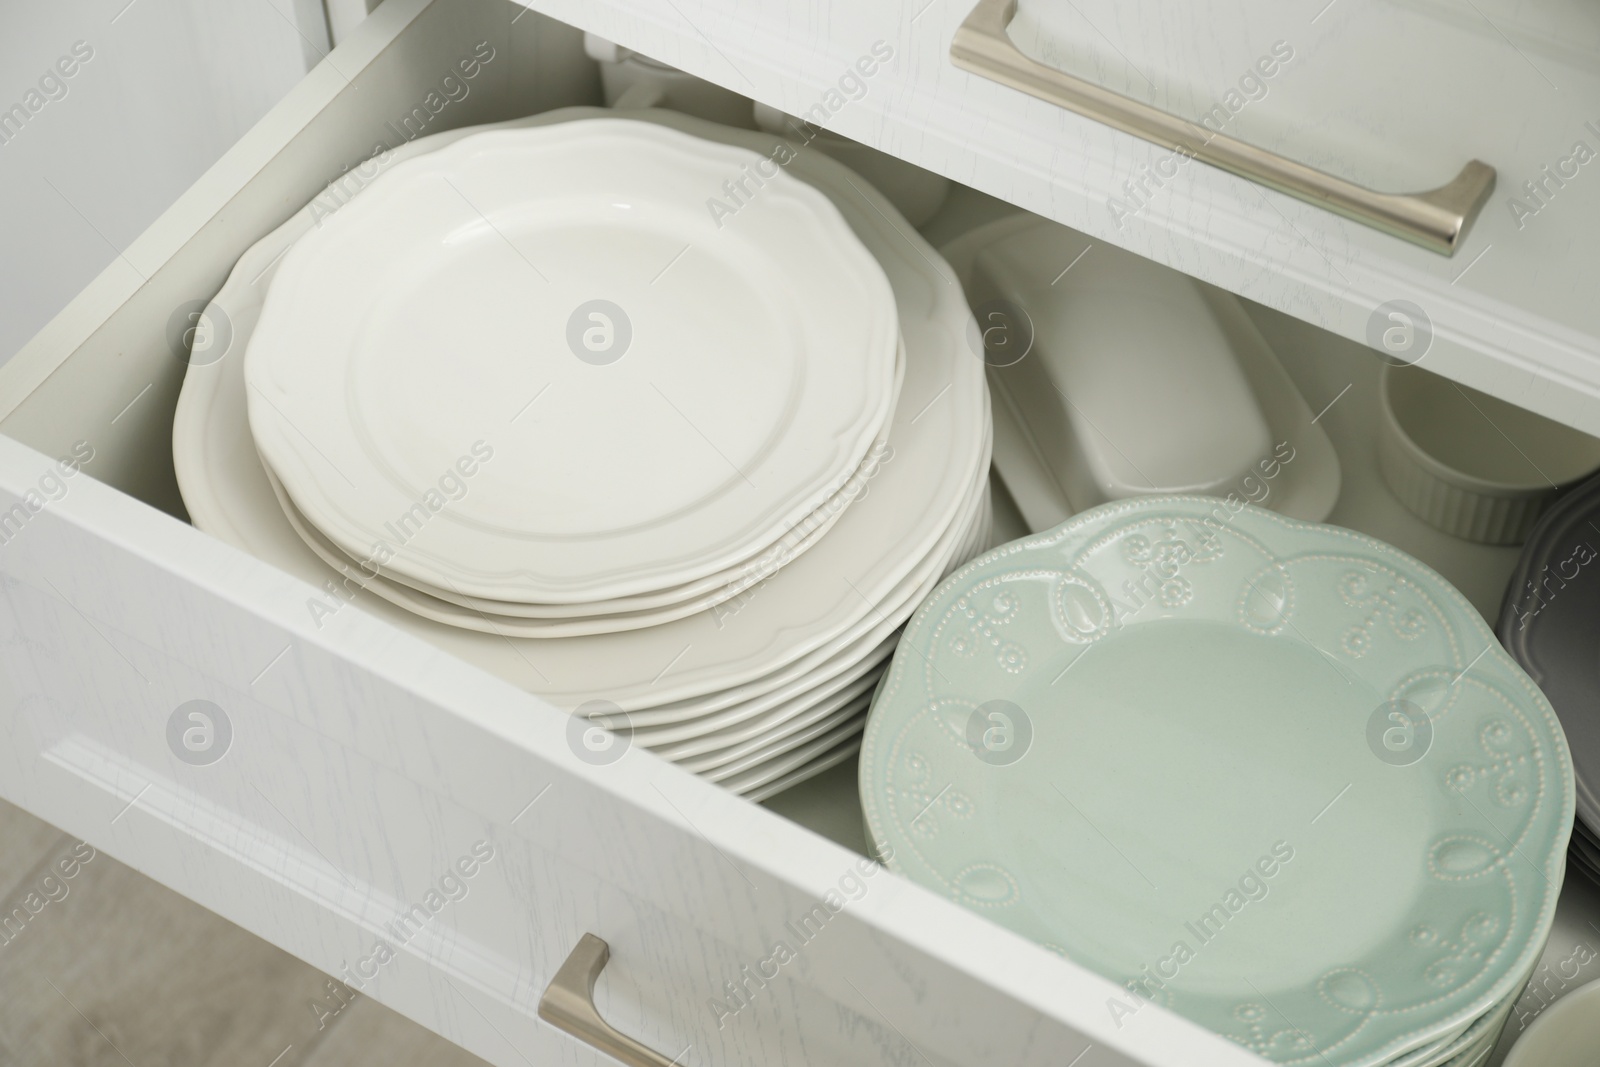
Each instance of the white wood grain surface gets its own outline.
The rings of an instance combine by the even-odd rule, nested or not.
[[[0,800],[0,867],[10,884],[0,886],[0,915],[12,917],[0,945],[0,1063],[93,1065],[162,1064],[168,1067],[269,1067],[349,1067],[429,1064],[434,1067],[481,1067],[482,1061],[87,845]]]
[[[252,0],[246,4],[193,0],[85,0],[68,4],[4,3],[0,8],[0,180],[0,199],[9,207],[0,217],[0,362],[14,354],[298,82],[329,51],[319,0]]]

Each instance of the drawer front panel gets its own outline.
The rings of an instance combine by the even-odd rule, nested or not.
[[[1117,1029],[1103,1007],[1116,988],[998,930],[853,855],[638,750],[603,768],[586,765],[571,748],[566,715],[351,610],[317,631],[303,605],[316,591],[78,473],[63,496],[31,513],[29,499],[54,462],[0,438],[0,515],[11,518],[0,554],[0,646],[6,689],[1,713],[13,738],[3,775],[5,796],[495,1062],[584,1062],[587,1052],[534,1016],[538,994],[584,931],[608,939],[614,956],[599,989],[600,1010],[621,1029],[687,1063],[1061,1063],[1087,1049],[1083,1064],[1166,1063],[1162,1049],[1186,1048],[1181,1063],[1253,1063],[1243,1052],[1152,1008]],[[992,959],[1047,992],[1045,1009],[981,973]]]

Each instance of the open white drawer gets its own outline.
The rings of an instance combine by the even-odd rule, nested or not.
[[[185,368],[168,342],[174,311],[216,292],[236,258],[412,117],[426,114],[429,132],[598,100],[598,79],[575,31],[501,0],[390,0],[0,373],[0,719],[9,742],[0,752],[0,794],[497,1064],[602,1062],[606,1057],[536,1017],[538,998],[585,932],[604,938],[612,952],[595,996],[606,1020],[678,1064],[828,1063],[1241,1065],[1258,1061],[1233,1045],[1153,1006],[1116,1025],[1106,1003],[1121,989],[779,817],[636,749],[611,766],[590,766],[569,749],[567,715],[359,612],[342,612],[316,629],[305,604],[317,591],[184,523],[169,458],[172,411]],[[179,760],[168,733],[175,710],[194,699],[220,707],[229,733],[223,760],[202,766]],[[438,106],[443,78],[471,55],[483,62],[467,93]],[[57,479],[57,457],[77,456],[88,474]]]
[[[537,1016],[539,998],[585,933],[605,939],[612,953],[594,995],[604,1019],[676,1064],[1047,1064],[1058,1067],[1247,1065],[1261,1060],[1153,1005],[1130,1016],[1108,1010],[1122,989],[786,820],[638,750],[598,767],[573,755],[566,714],[360,612],[340,612],[318,630],[306,605],[319,591],[187,525],[169,453],[173,410],[185,369],[170,340],[183,311],[216,292],[243,251],[384,142],[600,100],[599,76],[576,30],[506,0],[390,0],[0,372],[0,729],[0,794],[498,1065],[612,1062]],[[1517,552],[1448,541],[1403,510],[1378,483],[1370,428],[1377,362],[1351,342],[1258,306],[1251,312],[1340,449],[1347,487],[1331,520],[1382,537],[1439,569],[1485,611],[1496,604]],[[199,766],[179,759],[169,731],[176,710],[195,699],[223,709],[229,734],[221,761]],[[1555,968],[1600,913],[1577,885],[1565,897],[1545,960]],[[1293,297],[1303,280],[1265,268],[1243,290],[1322,321],[1318,306]],[[1600,407],[1577,388],[1542,406],[1578,425],[1600,427]],[[963,175],[1038,208],[1046,184],[1008,187],[999,167]],[[662,24],[605,24],[624,44],[666,39]],[[914,162],[941,162],[929,145],[880,136],[879,143]],[[850,800],[804,817],[811,826],[853,818]],[[470,56],[479,71],[450,89],[443,80]],[[715,64],[686,50],[660,56],[690,68]],[[77,458],[87,475],[58,478],[59,458]],[[918,27],[961,16],[932,6]],[[1498,393],[1538,407],[1513,381]],[[1199,276],[1215,273],[1198,258],[1181,264]],[[614,16],[621,0],[582,17]],[[907,52],[907,70],[933,69]]]

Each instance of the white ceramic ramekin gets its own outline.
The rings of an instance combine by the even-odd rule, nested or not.
[[[1545,508],[1564,489],[1600,467],[1600,440],[1417,367],[1385,365],[1382,371],[1377,449],[1379,466],[1389,487],[1407,508],[1434,527],[1465,540],[1496,545],[1521,544]]]
[[[1501,1067],[1591,1067],[1600,1062],[1600,981],[1588,983],[1559,1000],[1541,1014],[1516,1042]]]

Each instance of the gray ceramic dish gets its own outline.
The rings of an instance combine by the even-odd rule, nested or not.
[[[1574,830],[1591,846],[1584,858],[1586,874],[1594,867],[1595,844],[1600,843],[1600,684],[1600,479],[1597,475],[1565,494],[1542,516],[1528,538],[1502,604],[1495,632],[1504,646],[1547,695],[1557,714],[1568,740],[1575,768],[1578,827]]]

